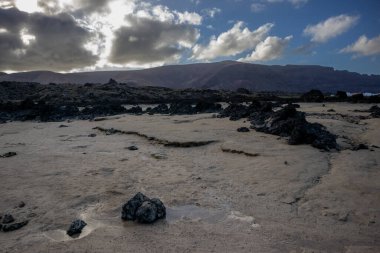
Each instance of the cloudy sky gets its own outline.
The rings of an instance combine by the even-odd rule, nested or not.
[[[181,64],[230,60],[264,64],[307,64],[331,66],[335,68],[371,74],[380,74],[380,0],[374,0],[131,0],[0,0],[0,71],[13,72],[17,71],[48,70],[64,72],[129,69],[144,68],[172,64]]]

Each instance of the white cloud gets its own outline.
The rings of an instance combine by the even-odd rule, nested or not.
[[[272,4],[281,3],[290,3],[292,5],[296,8],[300,8],[301,7],[309,2],[309,0],[261,0],[262,3]],[[262,5],[266,6],[264,4],[260,4]],[[257,4],[259,4],[258,2]]]
[[[340,15],[338,16],[331,17],[315,25],[308,25],[304,30],[304,34],[311,37],[311,41],[321,43],[326,42],[329,40],[342,34],[348,30],[358,22],[359,16]]]
[[[216,14],[217,14],[221,13],[221,9],[214,7],[215,8],[205,9],[201,11],[207,16],[211,18],[214,18]]]
[[[239,61],[246,61],[250,62],[255,61],[266,61],[273,60],[279,58],[283,55],[284,50],[288,45],[290,41],[292,38],[292,36],[288,36],[284,38],[283,39],[275,36],[270,36],[272,37],[268,37],[263,41],[258,44],[253,52],[249,55],[248,55],[244,58],[239,59]]]
[[[229,30],[221,34],[217,37],[213,36],[207,46],[198,45],[194,46],[193,50],[193,54],[192,58],[199,60],[209,60],[224,56],[233,56],[253,48],[263,40],[274,25],[270,23],[264,25],[253,31],[251,31],[246,27],[245,27],[243,22],[239,21]]]
[[[263,11],[266,7],[266,5],[261,3],[252,3],[251,6],[251,11],[257,13]]]
[[[296,8],[298,8],[308,3],[309,0],[287,0]]]
[[[370,56],[378,54],[380,54],[380,35],[371,39],[369,39],[364,35],[363,35],[354,43],[341,50],[340,52],[345,53],[354,53],[355,58],[356,57],[363,56]]]
[[[202,17],[197,13],[193,12],[188,12],[186,11],[182,13],[180,12],[175,11],[176,15],[178,16],[179,22],[180,23],[184,23],[196,25],[201,25],[202,21]]]

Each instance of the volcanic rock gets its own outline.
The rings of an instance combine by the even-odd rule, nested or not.
[[[236,130],[239,132],[249,132],[250,131],[249,128],[245,127],[241,127]]]
[[[8,152],[2,155],[0,155],[0,158],[8,158],[14,156],[18,155],[17,154],[16,152]]]
[[[165,104],[159,104],[159,105],[155,107],[150,109],[148,112],[150,115],[157,114],[169,114],[169,107]]]
[[[371,116],[375,118],[380,118],[380,106],[379,108],[376,104],[375,106],[373,106],[368,110],[371,112]]]
[[[81,233],[83,228],[88,224],[82,220],[78,219],[74,221],[73,221],[70,226],[68,230],[67,229],[67,234],[70,236],[72,236],[76,234],[80,234]]]
[[[141,205],[137,210],[135,216],[136,216],[136,220],[141,223],[150,223],[154,222],[157,218],[157,208],[155,204],[149,201],[144,201]]]
[[[2,225],[2,231],[4,232],[8,232],[20,229],[21,228],[28,224],[28,221],[27,220],[22,222],[17,223],[9,224]]]
[[[336,136],[327,131],[323,126],[317,123],[310,123],[306,121],[305,114],[304,112],[298,112],[293,106],[289,105],[284,108],[275,112],[260,112],[253,114],[250,118],[253,128],[258,131],[289,138],[288,143],[292,145],[305,144],[310,144],[314,147],[325,150],[338,149],[338,146],[336,142]]]
[[[195,109],[194,107],[196,113],[216,113],[221,111],[222,110],[222,106],[220,104],[216,104],[211,102],[204,101],[200,101],[195,105]]]
[[[306,93],[301,96],[301,99],[305,102],[323,102],[324,98],[324,97],[323,93],[319,90],[317,90],[313,89]]]
[[[136,213],[137,209],[141,206],[144,201],[148,201],[149,200],[146,196],[139,192],[131,199],[125,204],[122,207],[122,219],[125,220],[135,220],[136,218]]]
[[[133,107],[129,109],[126,110],[126,113],[135,114],[142,114],[143,112],[142,108],[140,106],[137,106]]]
[[[12,223],[14,220],[15,222],[15,220],[11,214],[5,214],[3,218],[2,223],[5,224]]]
[[[195,114],[196,112],[195,107],[194,109],[192,105],[190,102],[182,101],[184,102],[180,102],[172,103],[170,104],[169,113],[172,115],[186,115]]]
[[[122,220],[136,220],[140,223],[152,223],[158,219],[162,219],[162,218],[166,217],[166,209],[163,203],[159,199],[153,198],[155,199],[150,199],[141,193],[139,192],[122,207]]]

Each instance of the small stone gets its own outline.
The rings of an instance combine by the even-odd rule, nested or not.
[[[65,125],[63,125],[63,124],[58,127],[60,128],[67,128],[69,126]]]
[[[139,150],[138,149],[138,147],[134,146],[130,146],[125,149],[127,149],[133,151]]]
[[[0,155],[0,158],[7,158],[12,157],[17,155],[17,153],[15,152],[8,152],[2,155]]]
[[[246,127],[241,127],[236,130],[239,132],[249,132],[250,130]]]
[[[91,134],[89,134],[88,137],[96,137],[97,135],[93,133]]]
[[[23,208],[25,205],[25,204],[22,200],[18,205],[19,208]]]
[[[283,164],[288,165],[288,162],[286,161],[283,162],[285,163]]]
[[[78,219],[78,220],[73,221],[70,226],[68,230],[67,229],[67,234],[70,236],[72,236],[76,234],[80,234],[81,233],[83,228],[88,224],[82,220]]]
[[[11,222],[15,221],[15,220],[11,214],[5,214],[3,218],[3,219],[2,223],[5,224],[11,223]]]
[[[368,145],[364,144],[360,143],[362,144],[359,144],[353,147],[352,150],[354,151],[363,150],[367,150],[369,149]]]
[[[168,159],[166,158],[168,157],[164,154],[156,153],[155,154],[151,154],[152,157],[158,160]]]
[[[28,224],[28,220],[22,222],[11,224],[3,225],[2,227],[2,231],[4,232],[8,232],[20,229],[21,228]]]
[[[344,214],[340,214],[338,218],[339,221],[346,222],[348,219],[349,214],[347,213],[342,213]]]

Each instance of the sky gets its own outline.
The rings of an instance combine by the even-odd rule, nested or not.
[[[260,64],[276,65],[299,64],[330,66],[340,70],[345,70],[368,74],[380,74],[380,0],[176,0],[0,0],[0,71],[11,72],[42,70],[61,72],[71,72],[109,70],[139,69],[167,65],[212,62],[230,60]]]

